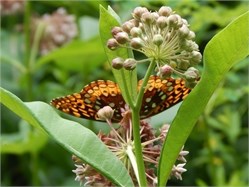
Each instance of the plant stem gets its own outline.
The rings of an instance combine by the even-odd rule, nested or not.
[[[39,47],[40,41],[43,35],[45,27],[45,25],[42,21],[41,23],[39,23],[35,31],[34,39],[32,45],[29,61],[29,71],[30,69],[31,73],[33,73],[35,60],[37,56]]]
[[[146,86],[148,82],[150,76],[156,64],[156,61],[153,59],[150,63],[150,64],[143,80],[141,88],[140,87],[139,93],[137,99],[135,103],[135,107],[133,108],[137,108],[140,112],[140,110],[142,104],[142,100]]]
[[[25,44],[25,52],[24,61],[26,65],[27,67],[29,63],[30,49],[30,18],[31,10],[30,12],[31,7],[30,6],[30,2],[26,1],[28,2],[25,2],[25,7],[24,24]]]
[[[25,75],[27,83],[26,92],[26,99],[28,100],[32,100],[32,78],[29,71],[29,67],[30,49],[30,18],[31,10],[30,3],[28,0],[25,4],[25,9],[24,22],[25,44],[25,49],[24,62],[27,70]]]
[[[145,172],[145,168],[143,160],[142,148],[140,136],[140,111],[142,103],[142,99],[144,94],[144,91],[151,73],[154,68],[155,64],[155,60],[151,60],[153,61],[151,62],[144,78],[143,81],[142,85],[140,89],[134,106],[131,106],[132,114],[132,115],[133,135],[134,139],[135,152],[138,170],[140,185],[141,186],[147,186],[147,182]]]

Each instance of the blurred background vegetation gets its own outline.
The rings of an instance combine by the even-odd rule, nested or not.
[[[49,103],[52,98],[80,91],[83,86],[94,80],[103,79],[114,80],[100,41],[98,30],[99,4],[105,7],[109,5],[116,11],[123,21],[128,20],[133,9],[137,6],[145,6],[151,10],[158,10],[161,5],[169,6],[184,18],[188,20],[191,28],[196,34],[196,41],[199,45],[202,52],[210,39],[231,21],[248,10],[249,2],[245,1],[191,1],[187,0],[177,1],[156,1],[150,0],[142,1],[28,1],[16,0],[7,2],[1,1],[1,86],[12,92],[24,101],[33,101],[37,100]],[[169,185],[209,186],[248,186],[248,94],[249,90],[248,81],[248,66],[249,62],[247,58],[231,69],[214,94],[185,145],[185,149],[190,152],[186,166],[188,171],[183,174],[183,181],[170,180]],[[72,172],[74,166],[69,153],[58,145],[46,135],[41,134],[2,105],[1,112],[1,186],[20,186],[32,185],[41,186],[65,186],[80,185],[74,181],[75,176]],[[174,116],[179,105],[152,118],[152,124],[156,129],[165,123],[170,123]],[[100,129],[106,131],[104,123],[98,123],[61,114],[66,118],[77,121],[96,132]],[[138,71],[141,76],[145,67],[140,67]],[[202,70],[202,65],[198,68]]]

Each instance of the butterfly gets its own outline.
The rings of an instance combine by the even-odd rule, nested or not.
[[[78,117],[93,120],[99,120],[97,114],[98,110],[105,106],[109,106],[114,110],[114,114],[112,118],[112,122],[119,122],[122,120],[122,116],[121,109],[125,107],[125,102],[122,96],[120,89],[116,83],[112,81],[106,80],[98,80],[92,82],[84,87],[79,93],[75,93],[62,97],[56,98],[51,101],[51,105],[63,112]],[[162,79],[158,76],[153,75],[149,77],[148,83],[145,89],[140,112],[140,119],[145,119],[155,115],[173,106],[181,101],[188,95],[191,90],[185,86],[185,81],[182,79],[173,79],[175,78]],[[143,79],[138,82],[138,90],[141,88]]]

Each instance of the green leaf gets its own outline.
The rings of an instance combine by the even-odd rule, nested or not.
[[[35,67],[37,70],[43,65],[50,62],[54,62],[60,67],[67,70],[75,71],[79,71],[87,74],[87,73],[92,71],[97,67],[104,63],[106,61],[106,57],[102,48],[102,45],[99,37],[87,41],[83,41],[77,40],[73,41],[61,48],[57,49],[53,51],[47,55],[40,58],[37,62]]]
[[[112,38],[111,31],[114,26],[120,26],[120,19],[116,13],[109,6],[107,11],[104,7],[100,6],[100,27],[99,25],[100,31],[100,35],[102,40],[102,44],[106,53],[110,66],[113,59],[117,57],[120,57],[124,59],[130,58],[132,53],[130,50],[122,48],[116,49],[118,50],[113,51],[107,48],[107,43],[108,39]],[[117,70],[112,68],[112,71],[117,82],[121,90],[121,92],[126,102],[128,101],[127,97],[131,96],[135,96],[133,95],[136,94],[137,90],[137,84],[136,69],[132,71],[128,71],[123,69],[123,67],[121,70]]]
[[[204,110],[210,98],[222,79],[233,65],[234,65],[248,56],[249,52],[249,11],[239,17],[231,23],[211,40],[207,45],[204,52],[204,71],[200,81],[182,104],[171,126],[162,150],[160,160],[158,171],[159,186],[164,186],[168,179],[172,168],[181,149],[191,132],[198,118]]]
[[[132,181],[126,169],[123,164],[101,141],[93,132],[77,123],[72,121],[66,120],[62,118],[56,113],[52,107],[45,103],[41,102],[23,102],[13,94],[2,88],[0,88],[1,98],[1,102],[7,107],[29,123],[44,130],[58,143],[63,147],[73,154],[77,156],[87,163],[100,172],[114,183],[120,186],[133,186]]]

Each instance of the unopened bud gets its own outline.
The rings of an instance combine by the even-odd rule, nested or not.
[[[172,9],[170,7],[166,6],[162,6],[159,10],[160,11],[158,11],[160,16],[168,16],[172,13]]]
[[[136,27],[140,26],[139,25],[139,21],[135,19],[132,19],[128,21],[130,22]]]
[[[142,34],[142,30],[141,29],[137,27],[133,27],[130,31],[131,36],[136,37],[140,36]]]
[[[116,34],[115,37],[115,38],[119,44],[125,44],[129,39],[129,37],[127,33],[125,32],[120,32]]]
[[[112,38],[110,39],[109,39],[107,43],[107,47],[112,50],[115,50],[119,45],[117,41],[115,40],[117,39]]]
[[[133,22],[131,21],[126,21],[122,26],[123,31],[127,32],[128,33],[129,33],[131,29],[135,26]]]
[[[158,46],[159,46],[163,43],[164,39],[163,38],[161,35],[162,34],[155,34],[153,37],[153,43]]]
[[[180,59],[177,63],[177,68],[178,68],[182,70],[187,70],[189,68],[190,64],[188,60]]]
[[[123,31],[121,27],[119,27],[115,26],[112,30],[111,32],[113,37],[118,33]]]
[[[136,67],[137,61],[136,60],[132,58],[129,58],[125,60],[123,66],[126,70],[132,70]]]
[[[97,115],[99,119],[104,121],[107,120],[111,120],[112,116],[113,118],[114,111],[110,106],[106,106],[98,110]]]
[[[151,15],[153,19],[153,20],[157,20],[159,18],[159,14],[156,12],[152,12]]]
[[[137,37],[136,38],[132,38],[130,43],[131,45],[131,47],[135,48],[133,49],[138,49],[142,48],[144,43],[143,42],[141,38]]]
[[[163,66],[159,68],[159,72],[158,73],[161,78],[166,78],[170,77],[173,71],[172,67],[166,64],[166,65]]]
[[[133,12],[133,17],[138,20],[140,20],[143,13],[148,12],[148,9],[144,7],[136,7]]]
[[[119,57],[115,58],[112,60],[112,67],[115,69],[121,69],[123,67],[124,59],[123,59]]]
[[[183,39],[182,39],[180,43],[181,46],[184,50],[189,51],[191,50],[192,52],[192,41],[191,40]]]
[[[146,12],[142,14],[142,19],[141,17],[142,22],[147,23],[145,24],[149,24],[153,23],[154,19],[154,17],[152,16],[150,12]]]
[[[191,59],[191,63],[195,64],[194,65],[200,62],[202,58],[202,56],[200,52],[196,51],[192,51],[191,54],[192,58]]]
[[[191,40],[195,38],[195,33],[192,31],[190,31],[187,37],[187,39]]]
[[[185,79],[189,82],[196,82],[194,81],[198,80],[199,76],[199,72],[196,68],[192,67],[191,67],[189,68],[188,68],[186,72],[184,74]]]
[[[175,14],[178,20],[176,26],[177,29],[181,28],[184,24],[183,25],[183,21],[180,15],[176,14]],[[187,26],[187,25],[186,24],[186,26]]]
[[[159,28],[163,29],[164,28],[167,26],[167,18],[163,16],[160,16],[157,20],[156,22]]]
[[[169,64],[174,70],[177,66],[177,63],[176,62],[171,60],[169,63]]]
[[[178,33],[179,33],[179,37],[181,38],[185,38],[188,37],[190,31],[188,27],[186,25],[182,25],[181,29],[180,27]]]
[[[168,18],[168,24],[174,27],[175,26],[177,25],[178,19],[176,15],[170,15]]]

